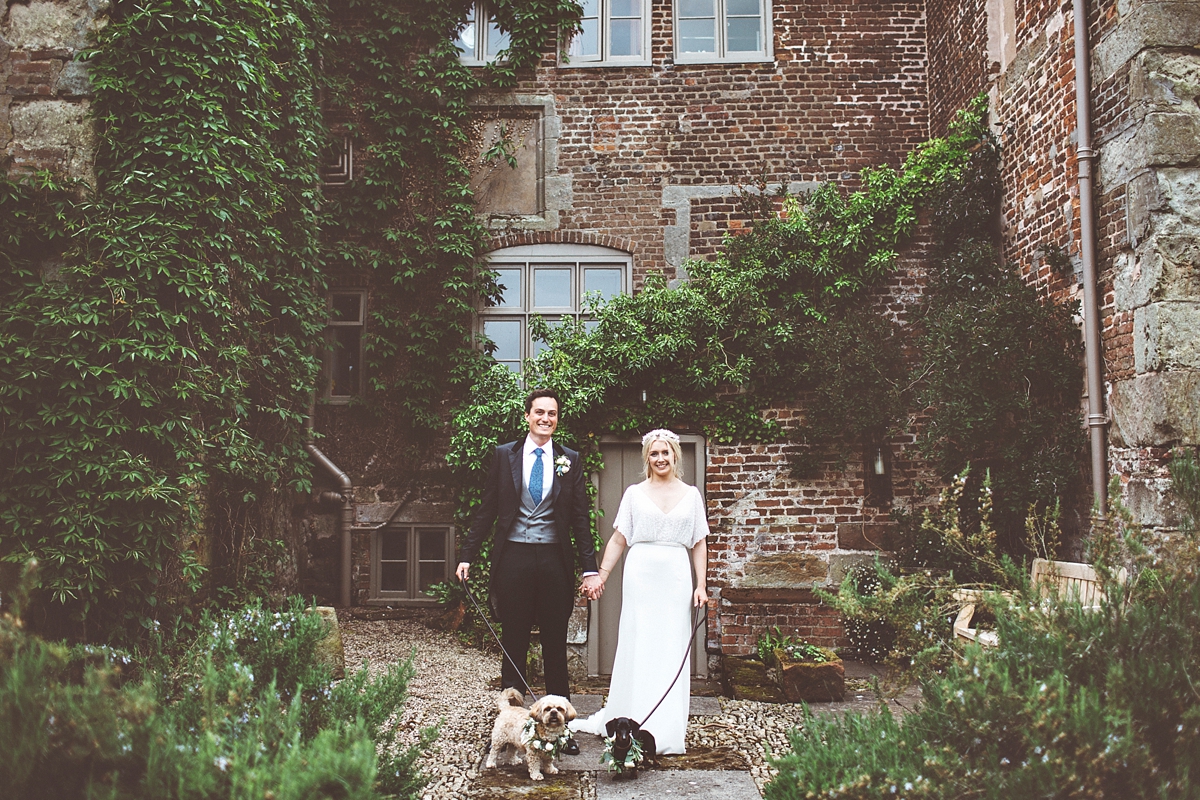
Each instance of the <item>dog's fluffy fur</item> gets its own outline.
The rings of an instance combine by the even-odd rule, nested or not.
[[[617,776],[627,773],[630,778],[636,778],[640,768],[656,763],[656,743],[652,734],[647,730],[641,728],[636,721],[627,717],[616,717],[606,722],[606,731],[613,740],[612,747],[612,756],[615,763],[621,765],[617,770]],[[642,752],[641,761],[629,768],[623,766],[635,739],[641,744]]]
[[[520,763],[515,754],[524,751],[531,780],[543,780],[543,772],[553,775],[559,773],[552,752],[537,750],[521,742],[524,725],[532,717],[535,721],[536,736],[543,740],[552,740],[566,732],[568,723],[578,715],[570,702],[561,696],[551,695],[544,696],[528,709],[524,708],[524,696],[517,690],[510,688],[501,692],[498,699],[499,714],[492,729],[490,750],[486,763],[486,768],[495,768],[499,757],[511,748],[510,763]]]

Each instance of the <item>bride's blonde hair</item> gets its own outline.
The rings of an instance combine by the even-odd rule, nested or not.
[[[642,437],[642,445],[643,477],[648,477],[650,473],[649,460],[650,449],[654,442],[662,441],[667,444],[673,455],[673,471],[674,477],[683,479],[682,451],[679,436],[672,431],[665,429],[656,429],[649,432]]]

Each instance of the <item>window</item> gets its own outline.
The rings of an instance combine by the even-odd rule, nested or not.
[[[508,32],[501,30],[492,18],[487,12],[487,5],[483,2],[476,2],[469,11],[465,26],[460,30],[456,45],[460,52],[463,63],[473,65],[480,65],[495,61],[501,52],[510,45],[510,36]]]
[[[571,41],[565,66],[594,66],[600,64],[629,65],[649,65],[650,33],[649,9],[651,0],[582,0],[581,30]]]
[[[770,37],[770,0],[675,0],[675,35],[677,63],[695,63],[763,61],[771,60]]]
[[[365,309],[366,293],[362,291],[335,291],[329,295],[329,319],[326,332],[328,347],[326,366],[329,400],[345,402],[361,393],[362,344],[365,321]]]
[[[520,372],[525,359],[533,357],[546,348],[544,343],[533,341],[529,329],[529,317],[542,316],[552,325],[564,319],[584,319],[583,298],[586,293],[598,293],[602,300],[630,292],[631,259],[627,253],[603,247],[586,245],[536,245],[510,248],[494,252],[489,259],[491,268],[497,271],[503,294],[497,304],[481,310],[481,333],[496,346],[492,356],[515,372]]]
[[[374,532],[372,540],[371,569],[371,598],[379,600],[399,600],[437,602],[428,592],[432,585],[450,579],[454,547],[453,527],[441,525],[404,525],[392,524]]]

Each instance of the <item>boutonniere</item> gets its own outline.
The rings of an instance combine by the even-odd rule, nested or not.
[[[564,455],[562,455],[555,459],[555,474],[560,477],[566,475],[570,470],[572,466],[572,463],[568,457]]]

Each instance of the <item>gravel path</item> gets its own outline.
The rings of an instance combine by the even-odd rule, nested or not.
[[[340,623],[348,669],[355,669],[365,660],[372,670],[405,660],[415,652],[416,674],[410,684],[410,697],[399,722],[404,740],[414,742],[421,728],[440,724],[440,734],[424,763],[431,780],[422,800],[455,800],[466,796],[488,738],[494,714],[495,692],[487,686],[499,673],[499,656],[462,645],[454,634],[435,631],[416,619],[378,620],[341,619]],[[720,698],[721,715],[693,716],[689,722],[687,741],[689,748],[705,746],[731,749],[742,755],[751,766],[751,775],[760,791],[775,773],[765,760],[764,745],[777,754],[787,748],[787,731],[800,724],[803,716],[800,705],[774,704]]]

